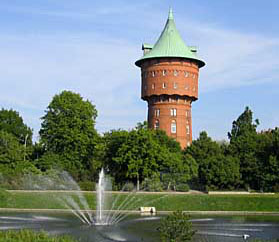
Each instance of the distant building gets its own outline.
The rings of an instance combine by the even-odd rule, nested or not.
[[[134,63],[141,68],[141,77],[142,81],[141,92],[141,98],[148,102],[148,122],[149,128],[164,130],[168,136],[175,138],[183,148],[191,144],[192,140],[192,123],[191,106],[192,102],[198,99],[198,85],[199,69],[205,65],[205,62],[197,57],[197,48],[192,46],[187,46],[184,42],[175,26],[172,9],[170,9],[166,25],[163,31],[154,46],[147,44],[143,44],[142,48],[144,56]]]

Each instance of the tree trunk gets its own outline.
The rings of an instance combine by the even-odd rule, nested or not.
[[[141,190],[140,189],[139,175],[137,173],[137,191]]]

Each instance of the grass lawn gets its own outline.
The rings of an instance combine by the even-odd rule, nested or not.
[[[195,211],[246,211],[269,212],[279,212],[279,194],[273,195],[200,195],[178,194],[165,195],[159,194],[135,194],[131,195],[125,194],[112,194],[112,201],[116,199],[115,208],[119,207],[123,210],[136,210],[141,206],[152,206],[156,207],[157,211],[170,211],[174,210]],[[0,208],[17,208],[50,209],[60,209],[67,208],[59,201],[66,193],[59,193],[49,192],[45,193],[29,192],[9,192],[8,202],[3,202],[0,199]],[[96,193],[86,193],[84,195],[88,202],[90,209],[96,209]],[[129,204],[128,206],[124,204]],[[76,199],[75,194],[74,197]]]
[[[46,235],[48,234],[44,232],[34,232],[30,230],[23,230],[15,231],[9,230],[11,231],[0,231],[0,242],[24,242],[22,241],[29,242],[75,242],[77,241],[67,236],[58,236],[60,237]]]

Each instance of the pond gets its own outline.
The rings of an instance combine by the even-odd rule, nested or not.
[[[64,213],[50,213],[0,212],[0,230],[17,229],[25,228],[35,230],[44,230],[53,235],[67,234],[80,239],[81,242],[96,241],[125,241],[138,242],[145,241],[147,242],[160,241],[159,235],[156,229],[160,223],[161,216],[150,216],[130,215],[123,221],[115,225],[107,226],[91,226],[82,224],[77,218],[70,214]],[[250,235],[250,238],[273,239],[279,239],[279,217],[275,216],[230,216],[226,217],[222,216],[207,216],[202,217],[195,216],[191,218],[194,227],[197,231],[194,241],[201,241],[232,242],[243,241],[242,235],[246,234]]]

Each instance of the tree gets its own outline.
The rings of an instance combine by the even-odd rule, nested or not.
[[[192,224],[189,220],[189,216],[185,214],[181,211],[176,211],[161,220],[160,226],[158,228],[159,233],[160,231],[161,241],[166,242],[176,242],[191,241],[193,236],[197,232],[192,228]]]
[[[34,166],[29,161],[25,160],[24,161],[25,149],[24,145],[20,144],[17,138],[13,135],[12,134],[5,131],[0,131],[0,170],[3,174],[7,175],[11,175],[16,174],[28,172],[38,172]]]
[[[0,111],[0,130],[5,131],[12,134],[16,137],[20,144],[32,145],[32,130],[25,124],[24,123],[22,118],[19,114],[19,113],[13,110],[12,109],[8,110],[2,108]]]
[[[63,162],[62,167],[71,172],[74,177],[80,180],[83,173],[91,169],[94,149],[98,135],[95,129],[95,120],[97,116],[97,112],[94,105],[93,106],[89,100],[84,101],[80,95],[69,91],[64,91],[58,95],[55,95],[47,108],[46,113],[42,118],[43,121],[39,132],[41,140],[40,141],[44,147],[45,151],[57,154],[62,157],[61,162]]]
[[[270,191],[274,191],[279,192],[279,176],[278,178],[279,170],[279,132],[279,128],[275,128],[275,129],[262,132],[258,134],[256,155],[257,157],[259,170],[260,170],[258,178],[259,182],[258,182],[260,190]]]
[[[210,138],[204,130],[200,134],[198,139],[193,141],[192,145],[185,150],[184,153],[185,155],[190,154],[196,161],[198,165],[198,171],[199,183],[203,185],[205,188],[218,189],[232,189],[233,187],[237,187],[240,182],[239,161],[238,159],[229,155],[225,155],[225,148],[223,144],[219,144]]]
[[[238,120],[233,121],[232,128],[231,132],[227,133],[230,140],[229,150],[231,155],[239,158],[240,162],[240,171],[242,175],[242,179],[247,186],[258,189],[259,187],[259,174],[260,170],[256,155],[257,149],[257,134],[256,129],[260,122],[256,119],[253,123],[253,113],[247,106],[244,111],[237,119]]]
[[[185,181],[189,180],[192,175],[192,170],[189,166],[188,160],[183,159],[183,158],[179,144],[173,139],[167,136],[165,132],[161,131],[149,130],[145,124],[138,124],[136,128],[129,132],[120,130],[116,131],[112,131],[104,135],[106,150],[104,158],[107,170],[115,179],[118,184],[123,184],[128,180],[137,184],[137,188],[139,189],[140,182],[145,180],[145,184],[149,181],[158,180],[159,175],[171,174],[174,178],[174,174],[177,174],[176,179]]]

